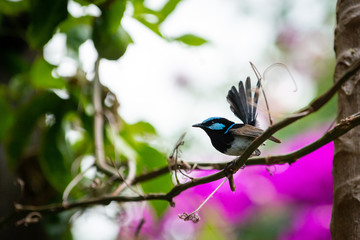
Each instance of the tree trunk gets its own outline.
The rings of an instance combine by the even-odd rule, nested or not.
[[[332,239],[360,239],[360,128],[356,127],[335,141],[335,148],[333,164],[333,184],[334,198],[331,225],[331,231]],[[335,82],[339,79],[354,61],[360,58],[360,0],[338,0],[336,12],[337,16],[337,25],[335,31],[335,40],[334,47],[336,55],[336,65],[334,77]],[[360,74],[357,73],[343,85],[338,94],[338,120],[360,111],[360,83],[359,85]]]

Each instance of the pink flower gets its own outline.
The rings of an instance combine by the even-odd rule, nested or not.
[[[305,156],[290,166],[286,165],[278,165],[269,167],[271,174],[266,170],[266,166],[248,167],[237,172],[234,176],[236,187],[235,193],[231,191],[227,182],[215,193],[198,213],[200,217],[200,222],[196,224],[190,221],[186,222],[178,218],[178,214],[193,212],[219,185],[223,180],[216,181],[189,189],[182,193],[174,199],[176,204],[175,208],[169,208],[159,223],[150,219],[144,224],[142,237],[152,237],[158,239],[184,239],[196,237],[209,221],[227,236],[234,238],[241,235],[240,231],[247,228],[249,221],[261,231],[261,224],[255,223],[260,220],[259,215],[271,213],[275,219],[284,218],[287,224],[278,226],[278,221],[269,221],[277,231],[278,239],[286,240],[309,239],[330,239],[329,227],[331,214],[332,194],[332,179],[331,172],[332,168],[333,144],[329,143],[321,148]],[[312,142],[321,136],[322,132],[312,131],[287,141],[279,146],[278,150],[283,154],[294,151]],[[201,176],[211,174],[217,171],[196,171],[194,175]],[[236,232],[231,229],[238,229]]]
[[[276,166],[273,175],[270,179],[276,188],[278,193],[287,197],[291,201],[295,201],[301,204],[332,204],[332,177],[331,173],[332,169],[332,160],[334,149],[333,143],[330,143],[303,157],[289,167],[288,165]],[[288,152],[297,150],[317,139],[321,135],[318,133],[307,133],[292,140],[288,145]]]

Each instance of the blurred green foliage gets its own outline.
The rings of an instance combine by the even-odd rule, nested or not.
[[[92,101],[93,87],[82,68],[79,56],[79,47],[88,40],[93,41],[100,58],[111,60],[117,60],[125,54],[128,46],[133,43],[131,37],[121,23],[124,14],[129,14],[158,36],[167,41],[177,41],[190,46],[200,46],[207,43],[206,39],[190,33],[172,37],[165,36],[161,30],[161,26],[180,4],[182,0],[167,0],[159,10],[154,10],[147,7],[143,0],[73,0],[84,7],[94,4],[101,14],[97,16],[92,15],[74,16],[68,12],[69,0],[25,0],[15,1],[1,0],[0,5],[0,105],[1,112],[0,123],[0,140],[6,152],[6,159],[11,170],[24,180],[27,190],[20,202],[37,205],[60,201],[65,188],[74,177],[81,172],[81,163],[87,156],[94,156],[94,107]],[[119,104],[111,91],[103,86],[102,91],[104,110],[115,119],[116,129],[105,118],[104,137],[105,150],[109,166],[112,158],[116,165],[124,169],[124,176],[129,172],[127,161],[132,157],[136,160],[137,175],[167,165],[167,156],[150,142],[158,137],[154,128],[150,123],[140,122],[133,124],[126,123],[118,114]],[[48,63],[44,57],[43,48],[57,33],[63,33],[66,37],[67,57],[74,59],[77,64],[77,72],[73,76],[61,77],[56,74],[59,66]],[[69,200],[74,201],[83,198],[101,195],[110,193],[118,185],[110,180],[112,178],[99,172],[92,178],[85,177],[70,194]],[[248,239],[270,239],[282,230],[273,226],[286,225],[286,216],[282,215],[275,219],[266,215],[258,221],[242,227],[238,235]],[[335,99],[317,114],[305,119],[301,124],[291,126],[279,134],[285,136],[297,133],[317,122],[327,123],[334,114]],[[71,215],[60,214],[55,217],[50,216],[43,219],[50,238],[70,238],[69,219]],[[140,185],[145,193],[154,192],[168,192],[173,185],[169,173]],[[199,239],[220,238],[225,234],[210,220],[200,235]],[[324,74],[319,74],[319,94],[324,92],[332,83],[332,72],[324,70]],[[150,201],[158,216],[162,215],[168,206],[166,202]],[[111,183],[93,191],[92,184],[95,179]],[[109,104],[104,104],[107,96],[112,96],[114,100]],[[333,69],[333,62],[329,62],[325,69]],[[29,162],[35,168],[29,168]],[[129,7],[133,11],[126,11]]]
[[[254,213],[251,220],[246,222],[243,226],[238,226],[236,230],[236,234],[237,238],[242,239],[255,240],[259,239],[268,240],[276,239],[283,232],[289,229],[290,222],[289,212],[286,212],[282,209],[260,209],[262,210],[255,214]]]
[[[65,0],[55,0],[51,1],[43,0],[29,0],[29,7],[28,11],[30,20],[29,25],[27,32],[27,38],[29,45],[33,48],[37,48],[41,49],[52,37],[59,23],[66,19],[68,15],[67,5],[69,1]]]
[[[25,181],[26,188],[32,188],[28,181],[45,183],[51,187],[49,191],[44,188],[26,190],[39,195],[24,195],[20,202],[37,205],[59,201],[67,185],[81,170],[81,162],[83,158],[94,155],[94,107],[92,101],[93,87],[81,66],[79,55],[79,48],[86,40],[92,40],[100,58],[116,60],[125,54],[128,45],[132,43],[131,37],[122,26],[121,21],[128,6],[134,9],[132,16],[166,41],[179,41],[191,46],[198,46],[208,42],[201,37],[189,34],[176,38],[168,38],[161,33],[160,26],[175,9],[180,1],[170,0],[158,11],[147,8],[142,0],[75,0],[83,7],[94,5],[101,12],[100,16],[86,15],[73,17],[68,10],[69,0],[51,0],[9,1],[0,1],[0,38],[1,42],[0,71],[0,140],[5,149],[9,168]],[[143,122],[128,124],[122,120],[117,111],[119,105],[113,93],[103,86],[102,92],[104,111],[113,116],[115,123],[105,120],[104,133],[104,146],[109,165],[112,158],[127,174],[128,170],[127,159],[135,156],[138,174],[167,165],[166,155],[150,144],[148,139],[157,138],[157,133],[150,123]],[[69,77],[62,77],[57,74],[58,65],[52,65],[45,60],[42,49],[58,32],[66,35],[67,57],[74,59],[77,64],[77,73]],[[93,179],[84,178],[71,192],[70,197],[72,201],[82,197],[94,196],[94,191],[90,191],[91,181],[98,177],[107,183],[111,177],[98,172]],[[167,192],[173,187],[169,174],[140,185],[144,192]],[[66,216],[45,223],[52,237],[69,237],[69,229],[66,223],[70,216]],[[151,202],[159,217],[167,209],[168,203]],[[95,192],[99,194],[107,194],[118,185],[114,183]],[[37,172],[29,174],[26,163],[33,163]],[[112,95],[113,102],[105,104],[105,98]],[[120,140],[125,147],[114,147]],[[147,21],[150,15],[158,21]],[[52,231],[57,224],[65,226]]]

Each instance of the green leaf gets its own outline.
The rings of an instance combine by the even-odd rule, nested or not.
[[[28,29],[27,36],[31,47],[36,48],[42,48],[52,37],[58,25],[61,21],[65,20],[68,15],[67,6],[68,0],[30,0],[30,25]]]
[[[150,123],[142,121],[140,121],[134,124],[126,124],[125,129],[126,127],[126,131],[130,132],[132,134],[142,134],[140,135],[149,134],[156,134],[156,130],[155,129]]]
[[[159,29],[159,25],[157,24],[151,23],[146,20],[142,15],[134,17],[141,23],[152,31],[156,34],[162,38],[164,38],[164,37],[160,31]]]
[[[134,155],[135,154],[133,153],[138,151],[138,145],[144,144],[142,140],[146,139],[146,137],[153,135],[153,136],[157,134],[156,133],[155,129],[151,124],[146,122],[141,121],[134,124],[128,124],[125,122],[123,122],[123,126],[120,132],[120,136],[119,137],[125,142],[123,143],[122,144],[122,151],[121,151],[125,156],[130,157]],[[137,172],[140,173],[142,172]]]
[[[87,6],[91,4],[93,4],[97,6],[98,6],[104,3],[105,2],[107,1],[105,0],[73,0],[83,6]]]
[[[174,11],[177,6],[181,1],[182,0],[169,0],[159,12],[159,23],[161,23]]]
[[[146,182],[146,183],[141,184],[141,185],[145,192],[148,191],[149,193],[151,189],[152,191],[150,192],[159,192],[159,186],[161,186],[165,183],[163,182],[167,182],[168,180],[166,176],[161,176],[157,178]],[[152,206],[155,211],[157,217],[160,218],[165,212],[169,206],[169,203],[165,201],[159,201],[150,201],[151,206]]]
[[[199,46],[204,44],[208,42],[208,41],[198,36],[191,34],[187,34],[180,36],[173,39],[174,40],[179,41],[191,46]]]
[[[168,164],[166,155],[163,153],[152,147],[147,143],[138,141],[137,138],[139,136],[149,134],[156,134],[154,127],[150,124],[146,122],[139,122],[134,124],[128,124],[124,123],[124,126],[120,133],[121,136],[127,143],[137,154],[137,172],[138,174],[151,171],[165,166]],[[141,184],[144,192],[161,192],[166,193],[171,190],[173,186],[170,174],[165,174],[160,176],[149,181],[147,181]],[[164,213],[168,206],[168,202],[158,201],[152,201],[150,202],[154,209],[156,213],[159,217]]]
[[[18,15],[20,12],[25,11],[28,7],[28,1],[6,1],[2,0],[4,1],[0,1],[0,12],[4,14],[5,15]]]
[[[137,161],[138,165],[137,169],[142,172],[145,171],[150,171],[167,165],[167,161],[166,156],[162,153],[151,147],[145,143],[142,143],[137,146],[136,150],[138,154],[138,158]],[[145,193],[149,193],[160,192],[166,193],[172,189],[172,183],[170,174],[165,174],[153,179],[149,181],[143,182],[141,185]],[[154,209],[156,213],[159,217],[164,213],[168,206],[168,203],[164,201],[152,201],[150,202]]]
[[[132,43],[132,39],[125,30],[120,26],[115,34],[108,32],[102,27],[101,23],[97,24],[97,22],[95,22],[93,34],[93,41],[96,49],[98,53],[101,58],[105,58],[109,60],[116,60],[123,56],[125,53],[129,44]]]
[[[153,10],[144,6],[144,5],[143,1],[133,1],[133,5],[134,9],[133,17],[136,19],[146,19],[146,16],[150,16],[157,20],[156,23],[158,26],[159,16],[159,12]]]
[[[52,74],[53,66],[45,61],[43,58],[37,58],[34,62],[30,71],[30,79],[31,83],[35,88],[42,89],[54,88],[59,89],[63,89],[65,86],[65,81],[61,78],[56,78],[52,76]]]
[[[181,0],[170,0],[166,2],[166,3],[160,11],[155,11],[146,7],[143,2],[144,1],[133,1],[134,11],[133,17],[139,21],[141,23],[163,39],[167,39],[167,38],[163,36],[160,30],[160,25],[175,9],[178,4]],[[149,21],[147,17],[150,16],[154,19],[156,19],[156,21]]]
[[[104,24],[103,27],[107,29],[104,31],[106,31],[112,34],[116,33],[117,30],[120,26],[121,20],[123,16],[126,6],[126,1],[124,0],[114,0],[110,5],[106,5],[106,9],[102,9],[102,14],[99,19],[102,19]]]
[[[12,134],[7,136],[6,141],[6,149],[9,161],[9,165],[14,168],[16,167],[33,132],[36,125],[38,119],[46,113],[52,113],[58,115],[54,113],[61,111],[68,111],[69,108],[76,110],[78,106],[71,99],[67,100],[62,99],[58,97],[55,93],[51,92],[42,92],[37,95],[33,97],[27,102],[24,105],[20,106],[15,114],[15,119],[14,123],[9,131]]]
[[[87,26],[91,27],[94,17],[88,15],[77,18],[73,17],[74,16],[69,15],[66,20],[65,20],[59,24],[59,28],[60,32],[65,33],[67,33],[70,29],[78,26],[79,25],[83,26]]]
[[[56,119],[56,123],[45,132],[42,142],[41,147],[39,162],[43,172],[46,177],[54,188],[61,192],[65,189],[66,186],[71,180],[70,170],[71,166],[66,162],[64,158],[61,150],[65,141],[65,137],[62,131],[61,126],[61,119]]]
[[[78,24],[71,28],[67,31],[67,37],[66,44],[68,48],[78,55],[79,48],[81,44],[83,44],[86,40],[90,39],[91,35],[91,27],[88,25],[82,24]]]
[[[52,105],[53,102],[57,100],[56,94],[43,93],[36,96],[31,99],[25,104],[19,108],[15,115],[15,122],[11,130],[11,135],[8,136],[6,148],[9,159],[10,166],[16,167],[19,160],[21,156],[33,130],[38,118],[47,111],[48,104]]]
[[[126,1],[122,0],[111,1],[110,4],[103,4],[102,11],[102,15],[94,21],[92,38],[96,49],[99,55],[99,57],[108,59],[109,60],[117,60],[125,54],[127,47],[133,41],[129,35],[121,26],[121,20],[123,16],[125,9],[126,5]]]
[[[74,214],[77,210],[72,210],[68,211],[60,212],[56,214],[49,214],[45,215],[45,213],[42,217],[42,223],[48,239],[65,240],[72,240],[73,238],[71,231],[71,219]]]
[[[156,17],[157,20],[158,18],[159,13],[158,12],[148,8],[143,5],[143,3],[134,3],[134,13],[133,15],[136,19],[136,15],[137,16],[152,15]]]
[[[0,124],[0,141],[2,141],[6,135],[5,135],[8,131],[9,128],[12,124],[14,120],[14,114],[8,102],[6,100],[4,95],[3,97],[1,93],[0,98],[0,107],[1,111]]]
[[[167,159],[165,154],[148,145],[147,143],[138,143],[135,150],[137,151],[138,155],[138,159],[141,163],[141,168],[143,168],[143,170],[139,169],[138,170],[142,172],[144,170],[150,171],[158,168],[166,166],[168,164]],[[168,190],[170,189],[165,189]]]

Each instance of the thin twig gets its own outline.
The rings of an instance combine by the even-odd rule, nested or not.
[[[111,161],[119,176],[123,181],[123,184],[119,185],[112,194],[114,196],[118,195],[127,187],[132,191],[137,194],[141,196],[142,194],[140,193],[135,189],[131,186],[131,182],[132,182],[135,176],[135,172],[128,175],[128,178],[125,179],[123,175],[121,173],[116,167],[115,163],[111,158]],[[133,161],[129,161],[129,168],[133,169],[137,168],[133,166],[130,166],[135,164],[135,162]]]
[[[62,200],[63,198],[63,203],[66,203],[68,199],[68,197],[71,191],[83,178],[86,173],[89,169],[94,168],[94,165],[92,164],[84,170],[82,171],[72,179],[70,183],[68,184],[63,193]]]
[[[180,214],[178,215],[180,219],[183,219],[184,221],[188,221],[190,220],[196,223],[200,220],[200,218],[197,213],[218,190],[227,180],[228,179],[224,179],[216,188],[200,205],[197,209],[189,214],[188,215],[185,211],[183,214]]]
[[[195,179],[194,178],[183,172],[182,169],[178,169],[179,172],[184,176],[190,179],[191,180]]]
[[[170,165],[177,166],[178,164],[178,157],[180,153],[180,147],[184,144],[184,140],[186,133],[183,133],[178,140],[174,148],[173,149],[172,154],[169,156],[168,161]],[[177,184],[180,184],[180,182],[177,175],[177,168],[175,168],[174,171],[174,173]]]
[[[116,166],[116,165],[113,159],[111,159],[112,164],[118,175],[122,180],[123,184],[119,185],[112,194],[113,196],[118,195],[127,187],[135,193],[139,195],[141,195],[139,192],[131,187],[131,183],[135,177],[136,175],[136,163],[134,159],[132,158],[128,158],[128,165],[129,171],[128,175],[126,179],[124,177]],[[110,125],[114,141],[114,151],[115,161],[119,160],[118,159],[118,153],[116,141],[116,135],[119,131],[117,123],[111,112],[107,111],[105,111],[105,115]]]
[[[267,110],[269,120],[269,124],[271,127],[273,123],[270,110],[269,104],[265,93],[264,88],[261,82],[262,78],[261,74],[260,73],[256,67],[251,61],[250,64],[257,78],[261,88],[264,98]]]
[[[145,223],[145,219],[143,218],[142,218],[139,223],[136,229],[135,234],[135,238],[138,239],[140,232],[142,228]]]
[[[196,212],[198,212],[211,197],[215,194],[218,190],[226,181],[226,179],[224,179],[213,191],[202,203],[193,213]]]
[[[265,79],[266,73],[271,70],[271,68],[275,67],[276,66],[283,67],[288,73],[290,77],[293,82],[295,87],[294,91],[295,93],[298,89],[295,79],[291,73],[291,72],[286,65],[287,64],[281,63],[277,62],[279,63],[274,63],[269,66],[264,70],[263,75],[262,74],[264,81]]]
[[[30,212],[25,218],[19,220],[14,224],[17,226],[23,225],[25,226],[29,226],[27,225],[35,223],[39,222],[42,217],[42,215],[38,212]]]

